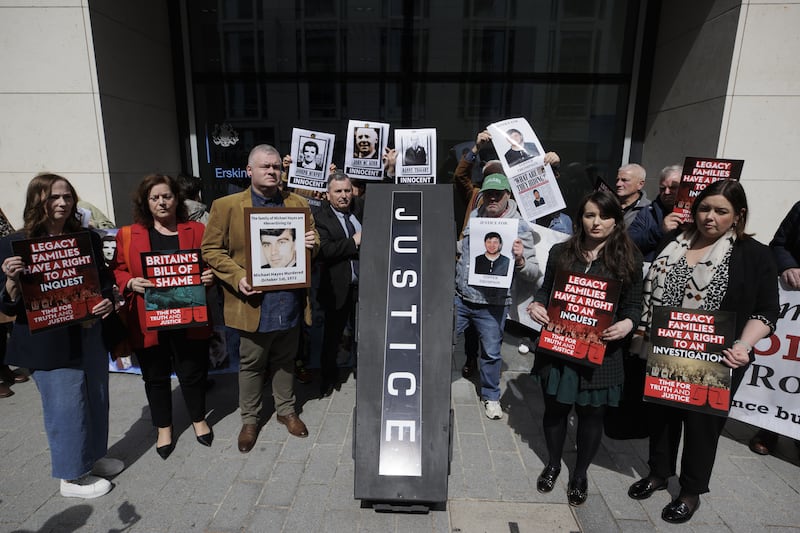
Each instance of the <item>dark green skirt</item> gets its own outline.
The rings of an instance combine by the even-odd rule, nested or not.
[[[554,397],[559,403],[598,407],[607,405],[614,407],[618,407],[622,394],[622,385],[615,385],[608,388],[594,389],[580,389],[580,377],[570,365],[552,365],[545,375],[533,374],[533,378],[541,384],[544,393]]]

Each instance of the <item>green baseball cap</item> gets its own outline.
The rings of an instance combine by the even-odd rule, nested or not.
[[[510,191],[511,189],[508,181],[506,176],[502,174],[498,173],[494,173],[487,176],[484,180],[481,188],[481,192],[489,190],[499,190],[503,191],[507,190]]]

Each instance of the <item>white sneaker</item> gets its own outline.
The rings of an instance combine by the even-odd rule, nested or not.
[[[497,420],[501,419],[503,415],[501,407],[499,401],[485,400],[483,401],[485,412],[486,417],[490,419]]]
[[[94,465],[91,471],[91,474],[101,477],[112,477],[120,473],[125,467],[123,461],[115,458],[105,457],[98,460]]]
[[[99,497],[108,493],[112,487],[111,483],[106,479],[94,476],[90,474],[86,474],[80,478],[73,480],[61,480],[60,485],[60,492],[63,497],[73,497],[90,499]]]

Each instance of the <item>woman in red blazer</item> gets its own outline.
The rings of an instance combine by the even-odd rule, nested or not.
[[[134,224],[121,228],[117,235],[117,254],[112,264],[117,284],[123,291],[127,304],[129,337],[140,365],[153,423],[158,431],[156,451],[165,460],[174,449],[172,427],[171,372],[176,372],[198,442],[211,447],[214,435],[205,418],[205,390],[208,371],[208,340],[212,331],[209,326],[153,331],[148,331],[146,326],[144,292],[146,287],[154,287],[152,281],[146,279],[142,263],[142,253],[161,250],[168,251],[200,249],[204,226],[197,222],[189,221],[178,183],[173,177],[152,173],[143,179],[134,196]],[[213,275],[210,269],[204,269],[201,275],[202,283],[207,286],[213,283]]]

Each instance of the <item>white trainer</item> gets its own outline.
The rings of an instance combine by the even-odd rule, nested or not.
[[[125,466],[122,460],[109,457],[105,457],[98,460],[94,465],[91,471],[91,474],[101,477],[111,477],[115,476],[124,470]]]
[[[503,415],[500,403],[499,401],[485,400],[483,402],[486,417],[490,419],[497,420],[501,419]]]
[[[73,480],[61,480],[60,485],[60,492],[62,496],[67,497],[85,498],[88,499],[100,497],[108,493],[112,487],[111,483],[106,479],[94,476],[90,474],[86,474],[80,478]]]

